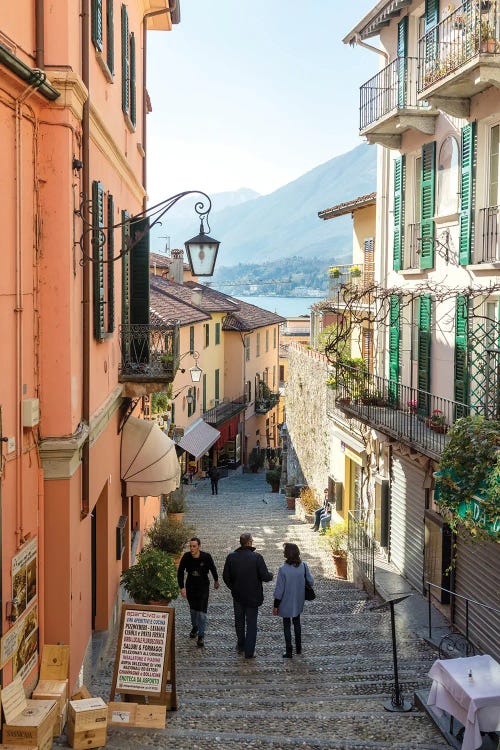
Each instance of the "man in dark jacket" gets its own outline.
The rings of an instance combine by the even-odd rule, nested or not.
[[[212,495],[218,494],[218,484],[220,473],[219,475],[219,470],[216,465],[212,465],[208,471],[208,475],[211,481],[211,485]]]
[[[233,598],[235,628],[237,639],[237,648],[239,653],[244,653],[246,658],[253,658],[256,644],[258,607],[262,605],[264,597],[262,583],[271,581],[274,575],[268,571],[263,556],[254,551],[252,534],[245,533],[240,536],[240,547],[228,555],[225,562],[223,573],[223,580],[230,590]]]

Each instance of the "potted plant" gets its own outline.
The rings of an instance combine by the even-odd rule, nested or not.
[[[407,400],[407,405],[408,409],[411,414],[417,414],[418,404],[417,400],[409,400],[408,402]]]
[[[299,517],[309,523],[314,520],[313,515],[315,510],[320,507],[320,503],[317,492],[313,489],[309,487],[302,487],[299,492],[299,496],[297,499],[301,512],[299,510]]]
[[[333,278],[339,278],[340,276],[340,269],[337,267],[330,267],[329,270],[329,276],[331,276]]]
[[[431,416],[426,418],[426,425],[432,430],[436,432],[441,434],[445,434],[448,430],[448,425],[444,413],[439,409],[434,409],[431,414]]]
[[[345,521],[341,521],[332,525],[326,529],[322,537],[322,542],[331,550],[337,577],[347,579],[347,556],[348,542],[347,525]]]
[[[159,549],[148,546],[137,556],[136,563],[122,573],[121,581],[129,595],[137,604],[167,604],[178,597],[179,591],[177,580],[177,572],[173,561],[170,555]]]
[[[271,486],[271,491],[276,494],[279,490],[281,475],[281,468],[274,468],[266,471],[266,480]]]
[[[165,499],[167,515],[172,522],[182,523],[186,511],[185,490],[183,485],[180,485],[177,489],[173,490]]]
[[[296,500],[299,496],[300,492],[299,488],[295,485],[287,485],[285,489],[286,502],[288,510],[295,510],[295,504]]]
[[[356,278],[361,276],[361,268],[356,265],[352,265],[350,269],[350,274],[352,278]]]
[[[175,522],[165,516],[160,518],[156,518],[153,523],[145,532],[149,547],[158,549],[171,555],[175,560],[180,559],[184,547],[187,542],[194,534],[194,527],[181,523]]]

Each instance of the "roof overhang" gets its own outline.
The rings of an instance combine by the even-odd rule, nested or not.
[[[367,39],[378,35],[381,29],[388,25],[392,18],[399,16],[402,10],[411,4],[413,0],[380,0],[375,6],[342,40],[346,44],[355,44],[358,39]]]
[[[350,201],[344,202],[318,212],[318,217],[325,220],[356,212],[356,211],[376,204],[376,192],[374,192],[369,194],[358,197]]]
[[[143,0],[144,4],[144,14],[146,18],[147,29],[157,31],[167,31],[171,30],[173,24],[180,24],[180,0]]]

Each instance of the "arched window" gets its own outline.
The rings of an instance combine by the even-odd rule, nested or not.
[[[437,216],[444,216],[457,213],[458,209],[459,185],[459,154],[458,143],[455,137],[449,135],[442,143],[439,151],[438,168],[438,189]]]

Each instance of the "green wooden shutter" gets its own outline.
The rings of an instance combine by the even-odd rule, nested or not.
[[[121,5],[121,39],[122,81],[122,108],[123,112],[128,114],[130,106],[129,92],[130,94],[129,50],[128,12],[126,5]]]
[[[92,0],[91,11],[91,36],[94,46],[101,52],[103,48],[103,25],[102,0]]]
[[[121,317],[122,325],[128,326],[130,323],[130,252],[125,252],[122,256],[122,304]],[[122,211],[122,253],[125,249],[130,238],[130,225],[128,222],[129,216],[127,211]]]
[[[104,243],[105,239],[104,230],[104,190],[102,184],[97,181],[93,181],[92,186],[92,221],[93,229],[92,233],[93,279],[93,303],[94,325],[94,337],[98,340],[103,340],[105,332],[105,304],[104,271]]]
[[[407,107],[407,67],[408,63],[407,58],[408,19],[406,15],[398,24],[397,35],[398,76],[398,107],[401,109]]]
[[[130,315],[132,324],[149,324],[149,310],[150,306],[149,293],[149,221],[146,217],[132,221],[130,225],[132,249],[130,253]]]
[[[220,344],[220,322],[217,322],[215,325],[215,343],[216,345]]]
[[[397,401],[398,384],[400,373],[400,299],[398,295],[391,295],[390,300],[389,331],[389,396],[392,403]]]
[[[426,0],[425,7],[424,27],[425,33],[425,47],[423,53],[424,58],[423,69],[424,74],[430,73],[431,71],[435,71],[439,56],[438,35],[437,25],[439,20],[439,0]]]
[[[114,265],[114,199],[112,195],[108,193],[107,210],[107,300],[107,332],[113,332],[115,327],[115,312]]]
[[[114,17],[113,10],[114,0],[107,0],[106,9],[106,60],[109,71],[113,76],[114,72]]]
[[[456,302],[456,317],[455,340],[455,389],[454,387],[455,400],[462,404],[468,403],[468,330],[468,298],[464,295],[458,295]],[[466,415],[462,413],[457,413],[457,417]]]
[[[434,236],[435,228],[434,223],[435,201],[435,164],[436,144],[433,140],[433,142],[426,144],[422,147],[421,203],[420,231],[421,239],[420,268],[425,269],[433,268],[434,264]]]
[[[417,409],[419,414],[426,415],[429,413],[430,403],[428,394],[430,390],[430,367],[431,345],[431,295],[422,295],[419,300],[418,335],[418,399]]]
[[[195,330],[194,326],[190,326],[189,335],[189,350],[191,354],[195,351],[194,344]]]
[[[474,178],[474,173],[476,130],[474,121],[463,127],[461,133],[461,166],[460,189],[460,228],[459,251],[459,261],[461,265],[469,265],[471,258],[471,254],[473,235]]]
[[[192,411],[193,415],[196,411],[197,407],[197,387],[195,384],[193,387],[193,406]]]
[[[206,374],[203,374],[202,379],[202,404],[203,412],[204,414],[207,410],[207,385]]]
[[[220,384],[219,373],[219,369],[215,369],[215,389],[214,398],[217,400],[221,399],[220,398]]]
[[[134,33],[131,33],[130,38],[130,119],[133,125],[136,126],[136,46]]]
[[[425,30],[426,32],[436,26],[439,20],[439,0],[426,0],[425,5]]]
[[[394,221],[393,244],[393,267],[397,272],[403,268],[404,229],[405,201],[405,178],[406,174],[405,163],[405,157],[404,155],[394,161],[394,208],[393,217]]]

